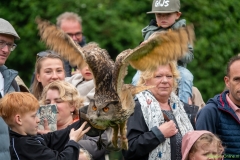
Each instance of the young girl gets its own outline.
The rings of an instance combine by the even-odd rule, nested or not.
[[[221,140],[209,131],[202,131],[198,130],[200,131],[191,131],[184,135],[182,142],[182,160],[222,160],[223,158],[222,154],[224,150]]]

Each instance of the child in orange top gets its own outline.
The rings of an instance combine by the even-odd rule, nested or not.
[[[39,119],[36,115],[39,105],[38,101],[32,94],[24,92],[16,92],[5,95],[1,100],[0,103],[0,115],[9,126],[10,128],[10,151],[12,160],[27,159],[41,160],[45,159],[58,160],[78,160],[80,147],[77,142],[82,138],[85,133],[89,131],[90,127],[84,130],[82,129],[86,126],[86,122],[81,125],[79,121],[69,126],[65,129],[58,131],[42,135],[37,135]],[[76,130],[74,128],[80,128]]]

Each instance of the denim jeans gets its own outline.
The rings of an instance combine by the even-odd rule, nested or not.
[[[188,103],[188,99],[191,98],[192,98],[192,92],[193,80],[193,76],[191,72],[186,68],[181,66],[177,66],[178,70],[180,73],[180,78],[178,82],[178,96],[182,102]],[[135,85],[136,85],[140,77],[140,71],[137,71],[132,80],[132,84]]]
[[[138,69],[132,80],[132,85],[136,86],[138,81],[140,77],[140,73],[141,73]]]
[[[192,92],[193,80],[193,76],[191,72],[186,68],[181,66],[177,66],[178,70],[180,73],[180,78],[178,82],[178,95],[181,101],[186,102],[184,103],[188,103],[188,99],[191,98],[192,98]]]

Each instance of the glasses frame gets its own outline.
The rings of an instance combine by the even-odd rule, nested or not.
[[[75,37],[79,39],[80,38],[82,37],[83,33],[84,32],[79,31],[81,32],[73,33],[75,34],[71,33],[65,33],[67,34],[71,37],[75,36]]]
[[[5,41],[0,40],[0,49],[3,49],[6,45],[10,51],[14,51],[14,49],[18,46],[14,43],[12,44],[8,43]]]

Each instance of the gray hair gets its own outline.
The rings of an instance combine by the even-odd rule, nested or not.
[[[62,20],[71,20],[78,21],[80,25],[81,23],[82,25],[82,18],[78,15],[76,13],[70,12],[66,12],[62,13],[62,14],[58,16],[56,20],[57,20],[57,23],[56,23],[59,28],[61,25]]]

